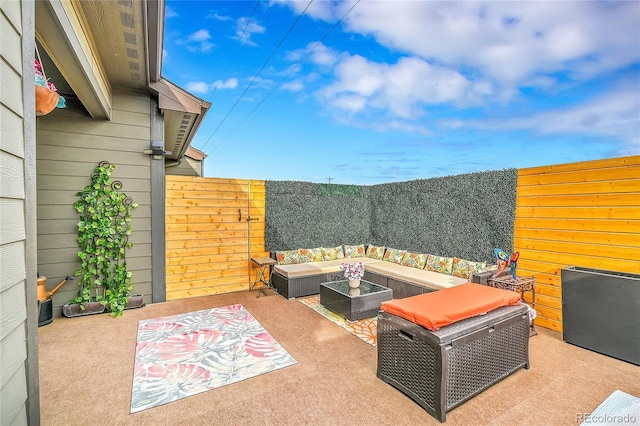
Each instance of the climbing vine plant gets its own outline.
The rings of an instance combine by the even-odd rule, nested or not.
[[[82,265],[74,274],[80,277],[78,283],[80,287],[77,296],[70,303],[79,303],[84,311],[84,303],[98,301],[108,309],[112,317],[122,316],[130,291],[134,288],[131,283],[132,272],[127,270],[126,257],[126,250],[134,245],[128,240],[132,233],[130,210],[138,206],[130,197],[120,191],[123,184],[119,181],[111,181],[111,175],[116,166],[103,160],[95,169],[91,177],[91,183],[75,195],[79,198],[73,205],[81,217],[77,225],[78,229],[79,257]]]

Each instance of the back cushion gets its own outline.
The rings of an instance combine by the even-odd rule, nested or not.
[[[310,249],[298,249],[298,262],[301,263],[311,262],[322,261],[323,259],[321,248],[314,248]]]
[[[402,250],[391,248],[387,248],[383,257],[383,261],[387,261],[395,263],[400,264],[403,258],[407,252],[406,250]]]
[[[417,253],[407,252],[402,259],[400,263],[401,265],[406,266],[414,267],[419,269],[423,269],[426,263],[427,258],[429,254],[425,254]]]
[[[329,248],[321,247],[321,251],[323,256],[323,260],[327,261],[332,260],[340,259],[344,258],[344,254],[342,246],[338,246],[338,247]]]
[[[365,255],[365,251],[364,244],[359,244],[361,245],[344,245],[344,252],[345,258],[349,258],[364,257]]]
[[[473,274],[477,272],[483,272],[486,268],[486,262],[477,262],[461,259],[456,257],[453,262],[452,275],[458,277],[470,279]]]
[[[298,258],[298,250],[286,250],[284,251],[276,251],[276,259],[278,263],[282,265],[287,264],[295,264],[299,263]]]
[[[425,269],[428,270],[444,274],[451,275],[452,273],[453,261],[453,257],[448,257],[429,255],[426,262]]]
[[[383,246],[379,246],[369,245],[367,248],[366,252],[366,256],[371,258],[380,260],[383,258],[385,251],[385,247]]]

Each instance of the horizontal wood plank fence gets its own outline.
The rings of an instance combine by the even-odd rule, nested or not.
[[[531,168],[519,170],[516,204],[516,216],[514,234],[514,251],[519,251],[518,274],[522,276],[536,275],[536,297],[538,316],[535,324],[558,331],[562,330],[561,269],[570,266],[577,266],[639,274],[640,270],[640,156],[634,156],[602,160]]]
[[[250,257],[268,255],[265,251],[265,181],[209,178],[181,176],[166,176],[166,260],[167,300],[178,299],[247,290],[255,279],[255,272]]]

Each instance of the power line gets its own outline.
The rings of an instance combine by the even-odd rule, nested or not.
[[[256,0],[254,7],[249,18],[246,23],[240,36],[237,41],[235,48],[239,45],[242,39],[243,39],[247,29],[255,13],[260,2],[260,0]],[[217,85],[213,87],[213,90],[209,99],[210,104],[216,91],[218,86]]]
[[[201,150],[203,150],[225,121],[241,100],[275,54],[279,49],[289,35],[297,24],[301,19],[314,0],[310,0],[308,4],[295,21],[275,48],[261,67],[255,75],[249,84],[245,89],[240,96],[236,101],[231,108],[226,114],[202,147]]]
[[[291,75],[295,71],[310,57],[313,52],[324,40],[346,17],[359,3],[362,0],[357,0],[347,12],[323,35],[307,53],[301,59],[280,81],[280,84]],[[208,155],[212,153],[234,133],[237,129],[243,125],[246,121],[271,95],[279,86],[274,86],[274,88],[258,103],[236,127],[219,143],[214,148]]]

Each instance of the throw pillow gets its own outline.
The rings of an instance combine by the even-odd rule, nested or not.
[[[364,244],[359,244],[361,245],[344,245],[344,252],[345,258],[351,258],[364,257],[365,255],[365,251]]]
[[[403,258],[407,252],[406,250],[402,250],[391,248],[387,248],[384,255],[382,260],[400,264]]]
[[[406,266],[414,267],[419,269],[423,269],[426,263],[428,255],[426,254],[407,252],[400,263],[401,265]]]
[[[458,258],[454,258],[452,273],[453,276],[470,279],[474,273],[484,271],[486,267],[486,262],[476,262]]]
[[[337,246],[339,247],[335,247],[329,248],[321,247],[322,254],[325,261],[340,259],[344,258],[344,254],[342,246]]]
[[[323,259],[321,248],[315,248],[311,249],[298,249],[298,262],[300,263],[311,262],[322,261]]]
[[[383,258],[385,251],[386,247],[382,246],[378,246],[370,245],[367,248],[366,252],[366,256],[371,258],[380,260]]]
[[[452,271],[453,261],[453,257],[448,257],[429,255],[426,262],[425,267],[426,270],[437,272],[444,274],[451,275]]]
[[[289,264],[295,264],[299,263],[298,258],[298,250],[286,250],[284,251],[276,251],[276,259],[278,263],[282,265]]]

